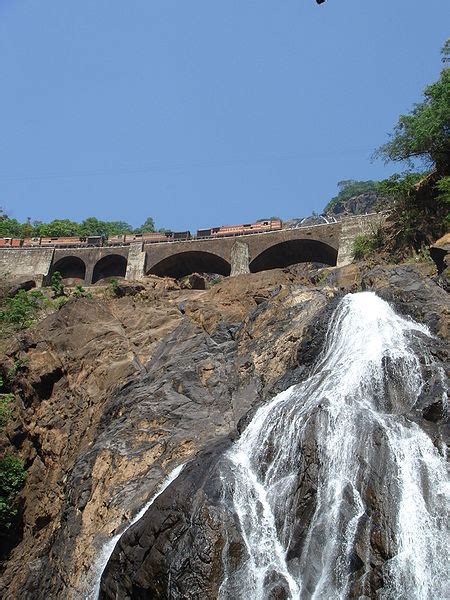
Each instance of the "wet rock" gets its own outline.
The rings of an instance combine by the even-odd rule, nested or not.
[[[18,399],[17,418],[4,432],[30,468],[23,493],[24,513],[23,537],[5,565],[0,592],[6,600],[82,597],[89,571],[103,543],[126,524],[153,494],[164,477],[178,464],[189,462],[182,476],[160,496],[145,517],[124,536],[103,581],[103,597],[140,598],[162,597],[170,588],[171,598],[215,598],[223,572],[221,553],[227,539],[230,559],[239,562],[246,552],[228,505],[218,496],[220,453],[238,436],[262,402],[308,376],[322,348],[330,316],[341,296],[364,286],[392,302],[401,313],[411,315],[443,339],[448,331],[448,302],[445,290],[435,282],[429,267],[418,265],[351,265],[342,269],[293,268],[240,276],[220,282],[209,289],[184,289],[173,280],[151,277],[142,282],[144,289],[113,298],[109,295],[71,301],[12,344],[2,359],[5,373],[20,356],[22,363],[13,387]],[[379,459],[363,483],[363,499],[368,508],[360,528],[356,554],[352,559],[353,597],[374,597],[383,584],[383,566],[393,555],[396,541],[383,525],[391,501],[384,471],[383,438],[376,430],[367,439],[379,451]],[[295,568],[315,505],[319,459],[312,435],[298,466],[305,475],[292,501],[297,522],[288,557]],[[435,439],[446,416],[440,403],[441,383],[430,376],[412,416]],[[446,345],[437,338],[424,344],[429,355],[445,364]],[[274,597],[283,597],[283,583],[269,581]]]

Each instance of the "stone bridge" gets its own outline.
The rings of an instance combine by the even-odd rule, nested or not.
[[[336,223],[289,229],[272,232],[222,238],[146,244],[134,243],[129,246],[90,248],[9,248],[0,250],[0,276],[7,273],[33,278],[38,286],[48,284],[54,271],[59,271],[66,283],[81,283],[85,285],[94,285],[109,279],[123,277],[132,280],[137,280],[148,274],[178,278],[194,272],[210,272],[227,276],[288,266],[300,262],[314,262],[334,266],[340,266],[351,262],[353,240],[357,235],[373,231],[385,219],[381,213],[347,218]]]

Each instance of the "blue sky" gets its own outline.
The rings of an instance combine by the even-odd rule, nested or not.
[[[285,218],[318,212],[336,192],[338,180],[383,178],[399,167],[369,160],[373,149],[384,142],[399,114],[419,100],[422,88],[438,77],[441,67],[439,51],[448,34],[449,0],[329,0],[319,7],[314,0],[109,0],[81,1],[0,0],[0,74],[1,80],[0,205],[18,219],[84,218],[91,215],[110,220],[122,219],[136,225],[153,215],[158,226],[187,229],[248,221],[275,214]]]

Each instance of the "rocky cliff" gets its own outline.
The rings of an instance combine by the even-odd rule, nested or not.
[[[26,463],[28,475],[21,497],[22,517],[14,547],[3,566],[1,596],[6,599],[83,598],[99,575],[93,567],[104,543],[123,528],[154,493],[161,481],[178,465],[187,464],[179,479],[162,493],[142,519],[123,536],[103,576],[101,598],[169,598],[216,598],[223,572],[221,553],[225,543],[224,522],[231,523],[220,501],[217,462],[248,421],[256,408],[276,393],[305,378],[320,351],[331,312],[344,293],[371,288],[402,312],[429,326],[436,336],[430,350],[443,365],[447,358],[444,340],[448,332],[448,299],[429,265],[370,266],[361,264],[338,269],[315,269],[306,266],[230,278],[206,290],[184,290],[171,280],[149,279],[139,286],[125,285],[118,297],[99,291],[93,299],[75,298],[8,345],[2,357],[2,372],[16,365],[14,414],[3,435],[2,446],[13,445]],[[438,443],[445,414],[440,383],[430,379],[413,416]],[[314,448],[304,464],[307,475],[301,490],[303,515],[306,520],[314,487]],[[372,597],[382,585],[377,568],[385,559],[385,541],[374,538],[372,558],[376,554],[371,583],[367,592]],[[230,525],[227,540],[237,555],[243,550],[237,533]],[[274,598],[284,598],[282,591],[274,592]]]

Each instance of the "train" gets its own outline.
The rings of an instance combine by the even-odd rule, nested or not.
[[[100,236],[82,236],[48,237],[0,238],[0,248],[5,248],[61,247],[84,247],[123,246],[138,242],[146,244],[153,243],[187,241],[194,239],[210,239],[259,233],[281,230],[283,226],[281,219],[269,219],[247,224],[233,225],[227,225],[198,230],[195,236],[191,235],[190,231],[165,232],[128,233],[106,237]]]
[[[22,240],[19,238],[0,238],[0,247],[20,247],[22,244]]]
[[[225,237],[258,233],[263,233],[273,231],[281,230],[283,225],[281,219],[270,219],[268,220],[262,220],[254,223],[235,225],[224,225],[224,226],[207,229],[201,229],[197,230],[197,239]]]

